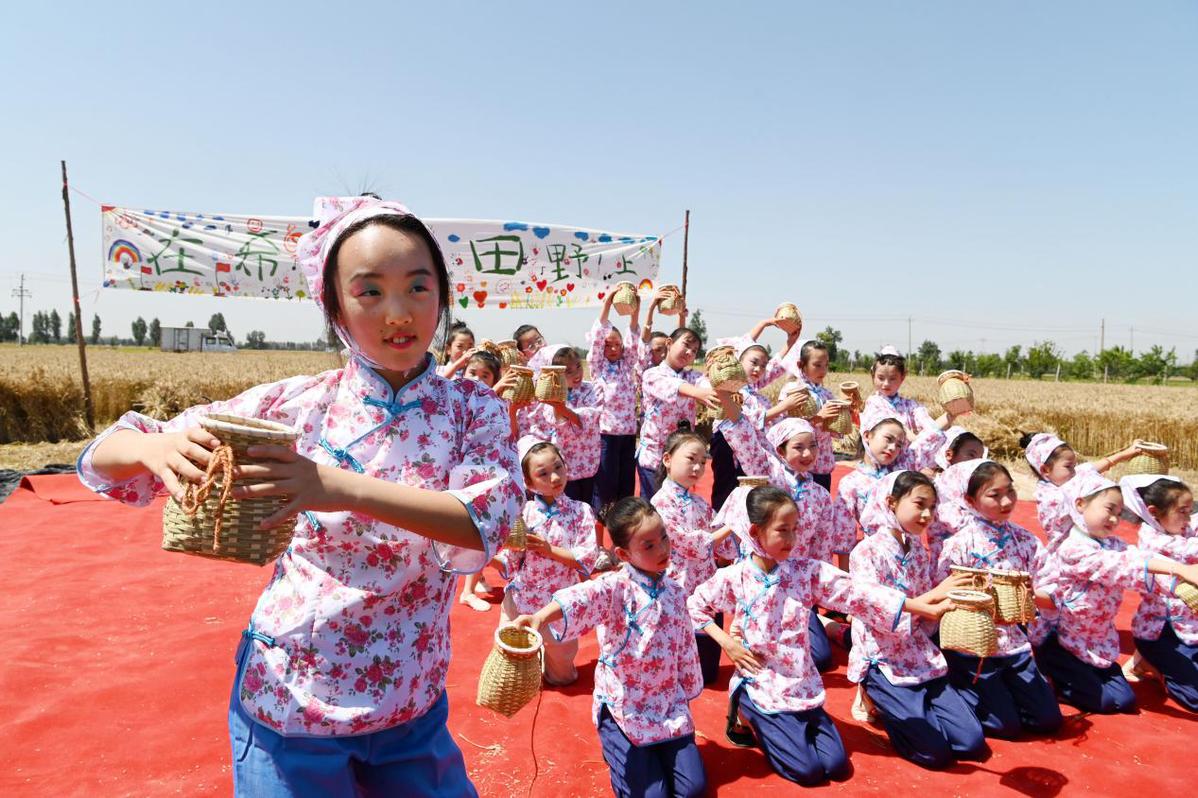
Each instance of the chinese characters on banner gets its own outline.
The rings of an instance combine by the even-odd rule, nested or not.
[[[282,299],[306,299],[308,287],[296,260],[298,240],[311,229],[305,217],[251,216],[142,210],[103,206],[104,287],[194,294]],[[452,299],[461,308],[545,308],[598,306],[611,286],[620,281],[630,281],[646,292],[656,284],[662,244],[659,236],[620,234],[580,228],[497,221],[426,219],[449,264]]]

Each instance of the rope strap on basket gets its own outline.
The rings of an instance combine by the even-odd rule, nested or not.
[[[187,484],[180,506],[188,517],[194,517],[209,497],[216,483],[218,474],[223,483],[213,515],[214,521],[214,530],[213,551],[219,553],[224,509],[230,496],[233,485],[233,472],[235,465],[234,451],[230,445],[222,445],[214,449],[201,485]]]

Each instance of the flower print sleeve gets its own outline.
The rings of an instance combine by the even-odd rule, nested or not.
[[[700,585],[687,601],[687,610],[695,630],[699,631],[713,622],[716,614],[733,612],[736,608],[736,598],[731,577],[732,569],[726,568],[721,570]]]
[[[592,376],[598,373],[603,366],[606,359],[604,353],[605,339],[614,327],[609,323],[602,323],[596,320],[588,333],[588,351],[586,360],[589,372]]]
[[[904,468],[915,470],[934,466],[936,453],[943,447],[945,440],[945,434],[938,426],[932,424],[919,433],[897,460],[895,466],[899,468]]]
[[[596,525],[593,511],[590,506],[582,502],[576,502],[578,515],[578,522],[571,525],[570,533],[572,538],[567,547],[585,575],[590,575],[598,558],[598,551],[595,539],[595,531]]]
[[[687,381],[667,368],[652,368],[645,371],[642,377],[642,389],[646,395],[663,402],[678,399],[680,387]]]
[[[481,570],[506,538],[523,505],[524,484],[515,448],[511,440],[509,421],[500,404],[490,391],[466,391],[463,416],[459,423],[463,429],[458,442],[445,441],[445,445],[456,445],[461,454],[457,464],[449,473],[448,492],[460,501],[469,513],[480,536],[481,551],[452,546],[433,541],[433,549],[443,569],[458,573],[474,573]]]
[[[724,423],[721,428],[723,435],[745,474],[767,476],[772,484],[787,490],[789,482],[784,473],[786,468],[782,461],[761,444],[762,437],[752,425],[747,416],[743,415],[734,424]]]
[[[867,625],[888,629],[892,628],[902,613],[906,599],[905,595],[891,588],[855,579],[843,571],[825,562],[818,562],[819,568],[812,571],[813,579],[811,589],[820,606],[843,612],[861,620]]]
[[[608,620],[611,613],[614,589],[617,581],[613,573],[598,579],[582,582],[554,593],[553,599],[561,608],[563,616],[562,621],[549,631],[557,641],[575,640]]]
[[[224,413],[294,425],[308,407],[328,401],[335,391],[338,372],[334,371],[315,376],[302,376],[253,387],[233,398],[193,407],[167,421],[161,421],[133,411],[127,412],[86,447],[77,460],[77,473],[82,484],[89,489],[134,506],[145,506],[164,490],[160,478],[151,474],[142,474],[119,484],[109,484],[96,472],[92,464],[92,455],[98,445],[119,429],[130,429],[145,433],[177,432],[198,425],[199,418],[214,413]]]

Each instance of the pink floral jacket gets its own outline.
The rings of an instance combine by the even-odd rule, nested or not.
[[[1035,495],[1038,519],[1047,539],[1047,547],[1049,551],[1055,551],[1068,535],[1074,525],[1069,510],[1068,501],[1064,492],[1064,485],[1058,486],[1046,480],[1040,479],[1035,486]],[[1074,477],[1085,468],[1096,472],[1096,467],[1090,463],[1084,463],[1077,466]]]
[[[1184,602],[1173,594],[1177,580],[1171,579],[1164,590],[1142,595],[1140,605],[1132,621],[1132,635],[1136,639],[1158,640],[1166,622],[1171,625],[1177,637],[1188,645],[1198,645],[1198,617]],[[1142,524],[1139,529],[1138,544],[1141,551],[1160,555],[1184,564],[1198,563],[1198,530],[1192,526],[1182,534],[1173,535],[1159,531],[1148,524]]]
[[[607,359],[604,354],[605,339],[614,327],[610,323],[602,324],[597,320],[588,334],[588,351],[587,362],[591,379],[598,391],[601,411],[599,419],[600,433],[608,435],[635,435],[637,431],[637,395],[640,373],[640,360],[638,348],[630,342],[626,343],[622,357],[614,362]],[[639,341],[638,330],[631,330],[632,335]]]
[[[600,393],[594,383],[583,381],[578,388],[568,390],[566,405],[578,415],[581,425],[557,417],[551,404],[537,402],[526,407],[527,434],[556,444],[566,463],[569,480],[585,479],[594,476],[598,470],[600,451]]]
[[[499,554],[503,575],[508,581],[505,591],[511,593],[518,613],[532,614],[548,604],[556,591],[569,587],[590,574],[598,555],[595,539],[595,519],[591,506],[562,495],[549,505],[539,495],[526,502],[523,509],[523,519],[529,532],[544,538],[551,545],[568,550],[579,564],[579,570],[532,551],[517,551],[504,548]]]
[[[647,369],[642,375],[642,393],[644,413],[637,453],[638,463],[645,468],[654,469],[661,464],[665,440],[677,429],[679,421],[688,421],[693,429],[696,418],[696,404],[694,399],[679,394],[679,389],[682,384],[698,385],[703,377],[697,372],[690,369],[675,371],[666,360],[657,366]]]
[[[297,452],[311,459],[400,484],[448,492],[464,504],[480,532],[480,550],[458,549],[354,512],[303,512],[290,545],[275,563],[274,573],[250,618],[255,635],[238,694],[248,713],[273,729],[287,735],[354,735],[390,728],[421,716],[443,692],[450,655],[449,614],[458,572],[478,572],[504,540],[523,500],[523,481],[505,415],[492,392],[470,380],[451,381],[437,375],[431,356],[422,374],[397,392],[355,356],[344,369],[257,386],[230,400],[192,408],[166,423],[130,412],[97,438],[97,443],[120,428],[162,433],[189,428],[206,413],[226,413],[281,422],[300,431]],[[146,506],[163,488],[157,477],[141,476],[120,484],[106,484],[91,466],[92,443],[81,455],[77,471],[87,487],[129,504]]]
[[[811,657],[808,638],[809,609],[816,605],[843,611],[872,624],[892,626],[906,598],[893,589],[856,580],[830,564],[804,558],[788,559],[766,574],[750,556],[724,569],[698,587],[687,603],[693,625],[699,631],[712,622],[715,613],[733,613],[742,630],[744,644],[764,666],[755,676],[736,672],[728,688],[731,694],[743,682],[753,703],[766,713],[806,711],[823,705],[825,688]]]
[[[857,619],[853,619],[848,674],[850,681],[861,682],[870,665],[876,665],[891,683],[898,685],[912,685],[921,684],[947,674],[945,657],[929,637],[936,625],[906,612],[900,612],[889,625],[870,626]],[[910,597],[916,597],[933,589],[932,565],[928,552],[920,540],[908,537],[906,549],[889,531],[881,531],[865,538],[853,551],[850,557],[850,573],[857,581],[887,585]]]
[[[660,514],[670,540],[670,564],[667,575],[679,584],[686,596],[692,593],[697,586],[715,573],[714,544],[712,533],[712,512],[710,504],[699,495],[688,491],[676,482],[667,478],[650,502]]]
[[[873,406],[881,410],[896,413],[910,432],[917,435],[930,428],[935,428],[935,422],[925,407],[917,401],[897,394],[891,398],[876,392],[866,399],[866,408]]]
[[[691,734],[695,731],[688,703],[702,692],[702,681],[695,638],[687,618],[685,593],[669,576],[651,577],[625,563],[620,569],[555,593],[554,600],[561,606],[564,617],[558,640],[570,640],[596,628],[599,657],[595,668],[592,719],[597,726],[602,707],[606,706],[615,722],[634,745],[645,746]]]

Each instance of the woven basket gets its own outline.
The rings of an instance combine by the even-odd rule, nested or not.
[[[220,441],[202,486],[189,485],[183,505],[171,498],[164,507],[162,549],[211,558],[263,565],[276,559],[290,544],[295,528],[295,520],[291,519],[271,529],[257,529],[259,524],[286,504],[288,499],[278,496],[234,500],[227,494],[232,488],[232,470],[237,465],[265,462],[248,456],[247,447],[257,445],[280,445],[294,448],[299,433],[283,424],[227,414],[212,414],[199,420],[199,424]],[[238,480],[243,485],[262,480]]]
[[[999,624],[1027,624],[1036,618],[1036,610],[1032,588],[1030,574],[1017,571],[991,570],[991,593],[995,599],[995,622]]]
[[[840,389],[845,398],[851,403],[851,407],[853,411],[859,413],[864,410],[865,402],[861,394],[859,382],[851,381],[840,382]]]
[[[706,372],[713,389],[735,393],[748,384],[748,379],[744,369],[731,346],[721,346],[708,351],[706,358]]]
[[[840,405],[840,409],[837,415],[828,426],[828,430],[833,433],[844,436],[852,434],[854,431],[852,416],[851,400],[848,400]]]
[[[768,486],[769,482],[768,477],[755,475],[753,476],[742,476],[738,477],[738,486],[743,487],[752,488]]]
[[[955,574],[967,574],[971,579],[969,589],[985,592],[989,592],[990,586],[990,572],[985,569],[974,568],[958,565],[950,565],[950,573]]]
[[[1169,470],[1168,447],[1160,443],[1142,442],[1137,444],[1140,451],[1128,461],[1124,469],[1124,475],[1168,475]]]
[[[506,368],[517,365],[524,365],[526,361],[524,357],[519,351],[517,343],[514,339],[509,339],[498,342],[499,355],[503,367]]]
[[[527,526],[524,521],[522,515],[518,515],[513,523],[508,535],[502,547],[515,551],[522,551],[526,549]]]
[[[802,387],[797,381],[786,384],[779,394],[779,401],[784,400],[795,394],[801,394],[804,398],[801,404],[796,408],[787,412],[790,417],[809,419],[816,415],[820,409],[816,399],[808,388]]]
[[[503,358],[503,354],[499,345],[489,339],[485,339],[479,344],[478,349],[489,353],[499,358],[502,364]]]
[[[567,399],[567,388],[565,382],[565,366],[542,366],[535,385],[535,396],[538,401],[549,403],[565,403]]]
[[[662,287],[672,291],[672,295],[664,298],[660,303],[658,307],[659,312],[666,315],[678,315],[682,308],[682,300],[683,296],[678,286],[670,284]]]
[[[699,408],[700,413],[706,412],[711,420],[715,421],[724,419],[726,416],[722,404],[717,409],[710,409],[705,405],[700,405]],[[744,396],[738,392],[731,394],[730,398],[732,402],[743,409]]]
[[[533,380],[533,369],[524,366],[514,365],[509,369],[518,376],[515,385],[504,389],[499,396],[511,405],[516,406],[527,404],[535,398],[535,388]]]
[[[493,710],[509,718],[535,698],[540,690],[542,679],[542,666],[541,662],[542,640],[541,635],[533,630],[512,626],[502,626],[495,631],[495,644],[485,661],[480,674],[476,702],[480,706]]]
[[[1188,582],[1183,581],[1179,581],[1174,591],[1175,595],[1183,601],[1193,613],[1198,614],[1198,587]]]
[[[784,332],[788,334],[792,334],[798,332],[802,329],[802,317],[796,305],[788,302],[779,305],[774,314],[775,325]]]
[[[631,316],[639,304],[639,299],[635,285],[631,282],[624,281],[617,283],[613,293],[612,306],[620,316]]]
[[[947,413],[958,416],[974,411],[974,394],[969,384],[970,375],[958,370],[948,370],[939,375],[938,380],[939,386],[938,401]]]
[[[940,648],[957,651],[982,658],[993,656],[997,650],[997,635],[994,620],[994,598],[989,594],[981,591],[965,590],[949,591],[948,597],[956,606],[943,615],[940,622]]]

